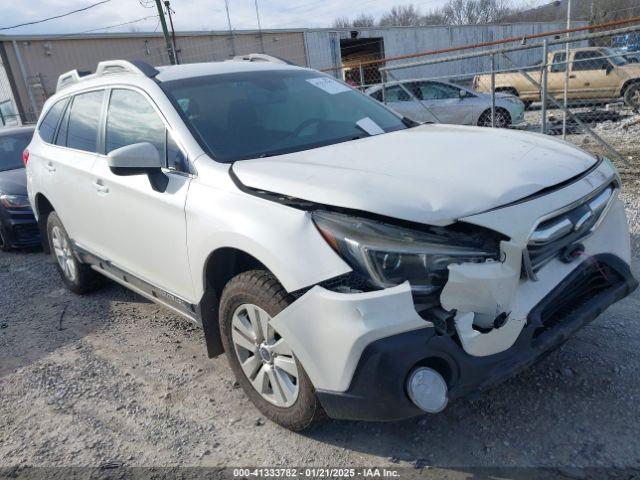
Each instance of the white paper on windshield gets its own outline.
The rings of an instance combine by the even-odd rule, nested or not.
[[[332,95],[352,90],[351,88],[329,77],[318,77],[316,78],[307,79],[306,81],[320,89]]]
[[[372,136],[381,134],[385,133],[383,129],[369,117],[365,117],[355,123],[368,134]]]

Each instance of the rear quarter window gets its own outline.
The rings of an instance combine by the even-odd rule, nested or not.
[[[54,138],[57,126],[67,101],[66,98],[55,103],[48,111],[40,123],[38,130],[40,136],[45,143],[53,143]]]

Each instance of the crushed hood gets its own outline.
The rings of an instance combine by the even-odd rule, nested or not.
[[[445,125],[425,125],[418,127],[309,150],[268,158],[238,161],[233,166],[233,172],[245,186],[332,206],[354,209],[406,220],[435,225],[446,225],[458,219],[515,201],[567,180],[585,171],[597,161],[591,155],[562,141],[546,136],[509,130]]]

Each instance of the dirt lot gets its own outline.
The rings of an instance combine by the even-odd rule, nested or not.
[[[474,466],[509,467],[547,466],[567,477],[584,478],[585,473],[573,467],[640,467],[640,413],[639,292],[613,307],[564,346],[531,369],[477,399],[456,401],[443,414],[388,424],[331,421],[309,433],[295,435],[262,418],[236,386],[225,358],[206,359],[202,332],[191,323],[112,283],[95,294],[80,298],[64,290],[49,259],[42,252],[0,253],[0,467],[42,466],[338,466],[441,467],[450,479]],[[640,194],[638,136],[625,137],[625,152],[634,166],[621,168],[636,255],[640,241]],[[640,276],[640,261],[635,260],[634,272]]]

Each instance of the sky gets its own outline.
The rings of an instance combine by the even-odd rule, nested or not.
[[[395,5],[412,3],[424,12],[442,6],[446,0],[331,0],[257,0],[263,29],[307,27],[330,27],[335,18],[344,16],[353,17],[362,12],[378,17]],[[95,33],[121,31],[152,31],[160,29],[157,18],[151,18],[130,24],[107,29],[100,28],[133,21],[157,14],[152,0],[111,0],[106,3],[85,11],[43,23],[6,30],[0,30],[0,35],[22,34],[77,33],[98,29]],[[88,6],[98,0],[0,0],[0,28],[26,22],[38,20]],[[174,22],[176,30],[223,30],[228,28],[224,0],[171,0],[171,7],[175,11]],[[236,29],[257,29],[255,0],[228,0],[232,27]],[[547,4],[549,0],[523,0],[529,4],[536,5]],[[151,8],[145,8],[144,4],[150,4]]]

